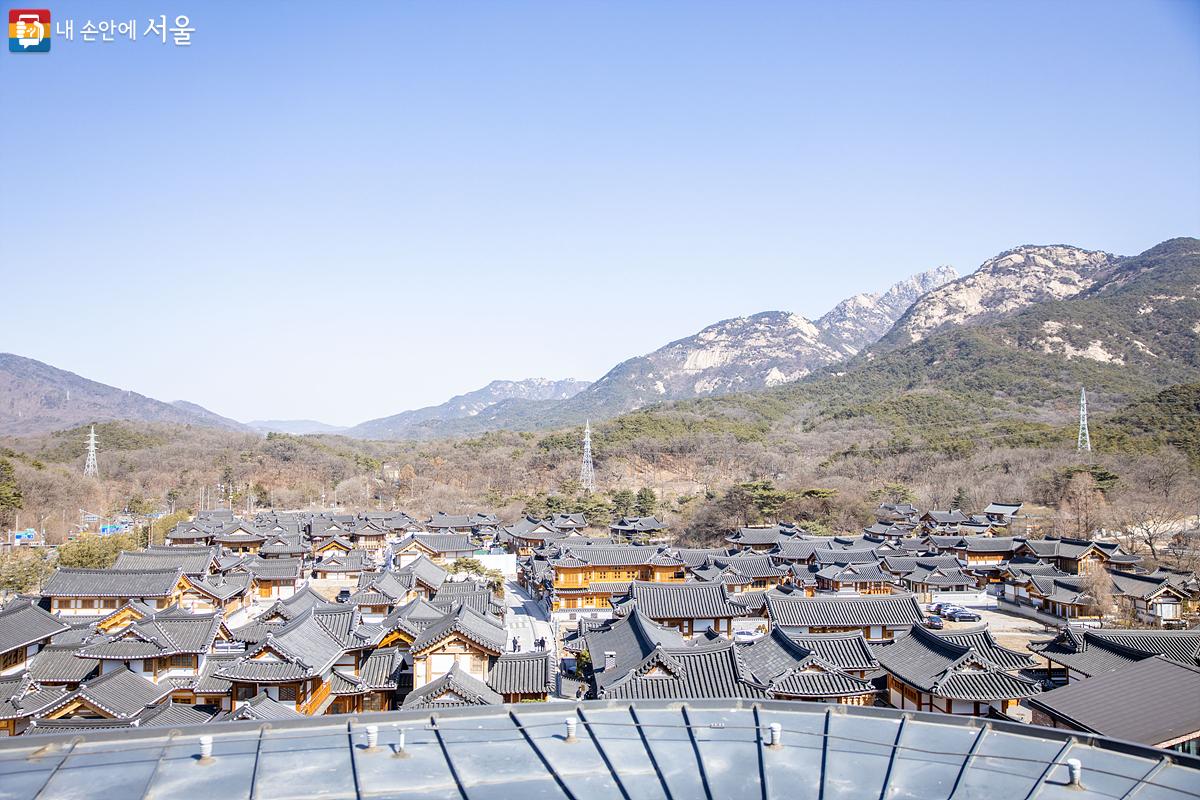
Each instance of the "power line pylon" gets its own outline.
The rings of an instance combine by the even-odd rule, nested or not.
[[[595,490],[595,481],[594,468],[591,449],[590,419],[585,423],[585,430],[583,444],[583,453],[580,471],[580,482],[584,490],[590,492]]]
[[[1088,425],[1086,389],[1081,387],[1079,406],[1079,426],[1077,438],[1077,452],[1086,452],[1090,453],[1092,449],[1090,439],[1090,435]]]
[[[97,440],[94,427],[92,424],[87,442],[87,456],[83,471],[84,475],[92,477],[98,477],[97,450]]]

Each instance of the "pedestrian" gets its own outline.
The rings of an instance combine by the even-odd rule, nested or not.
[[[518,637],[514,636],[512,642],[513,652],[519,652],[520,649],[520,645]]]

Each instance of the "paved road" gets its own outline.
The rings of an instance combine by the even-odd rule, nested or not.
[[[552,627],[547,613],[542,605],[531,599],[527,592],[514,581],[510,580],[505,583],[505,603],[507,607],[506,622],[508,640],[507,645],[511,651],[513,636],[519,639],[521,646],[521,652],[526,652],[534,648],[535,639],[544,637],[547,643],[547,647],[553,649],[555,645]]]

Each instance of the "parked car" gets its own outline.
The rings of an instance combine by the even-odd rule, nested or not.
[[[739,630],[734,632],[733,636],[734,642],[751,642],[757,640],[762,635],[757,632],[750,630]]]
[[[982,616],[975,612],[964,609],[958,609],[948,613],[946,617],[956,622],[978,622],[982,620]]]
[[[931,615],[926,618],[925,627],[935,630],[940,630],[944,628],[944,623],[942,618],[937,615]]]
[[[348,601],[351,596],[351,591],[348,589],[343,589],[339,591],[337,596],[336,601],[340,603],[344,603]]]

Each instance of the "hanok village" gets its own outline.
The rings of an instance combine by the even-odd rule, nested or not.
[[[501,707],[528,709],[535,702],[585,726],[590,705],[628,704],[637,739],[639,709],[717,702],[733,708],[789,708],[965,722],[979,732],[1019,729],[1077,744],[1111,740],[1151,748],[1170,764],[1200,765],[1187,757],[1200,754],[1200,583],[1195,575],[1149,568],[1115,541],[1036,538],[1012,534],[1021,505],[995,503],[974,514],[891,504],[878,508],[877,523],[854,535],[817,536],[788,524],[730,530],[721,548],[674,547],[670,530],[652,516],[595,522],[577,514],[506,522],[482,513],[415,519],[399,511],[346,514],[262,513],[243,519],[226,510],[207,511],[169,531],[165,543],[120,553],[110,569],[56,569],[35,594],[9,597],[0,612],[0,730],[9,736],[105,741],[179,731],[222,731],[224,721],[287,730],[308,718],[350,714],[351,727],[398,714],[430,724],[464,713],[511,721]],[[1047,760],[1042,783],[1058,775],[1061,758]],[[438,750],[452,772],[457,746]]]

